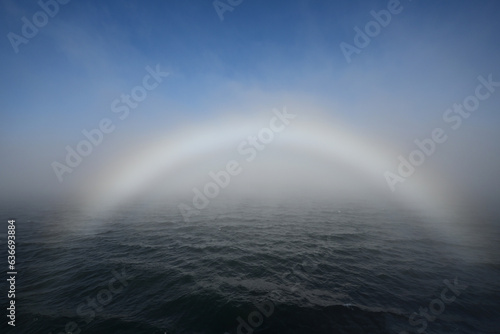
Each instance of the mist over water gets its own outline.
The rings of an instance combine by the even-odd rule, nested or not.
[[[459,328],[461,333],[493,333],[499,325],[494,315],[499,310],[494,292],[499,290],[500,263],[498,257],[487,256],[498,243],[500,231],[486,222],[477,222],[476,228],[486,233],[479,244],[471,234],[451,237],[439,229],[439,221],[430,221],[416,212],[393,203],[389,206],[371,202],[319,202],[311,200],[271,202],[248,199],[244,201],[233,200],[209,207],[187,224],[173,206],[154,207],[137,204],[119,208],[106,217],[87,216],[78,209],[66,210],[25,211],[19,215],[19,258],[23,259],[19,266],[19,320],[17,333],[59,333],[69,321],[85,332],[102,333],[238,333],[239,317],[247,323],[259,323],[259,319],[247,320],[260,304],[269,313],[254,331],[262,333],[398,333],[422,328],[424,318],[418,316],[419,326],[409,324],[409,316],[439,298],[443,289],[457,278],[459,289],[454,303],[447,304],[435,321],[426,321],[428,332],[452,332]],[[126,277],[126,286],[116,283],[109,303],[102,291],[110,289],[109,282],[115,275],[114,271]],[[98,306],[90,306],[93,298]],[[448,291],[447,299],[454,296]]]

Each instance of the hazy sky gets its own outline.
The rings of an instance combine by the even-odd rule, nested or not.
[[[0,28],[4,37],[0,45],[1,179],[2,198],[12,197],[77,195],[97,185],[107,189],[102,180],[123,172],[137,164],[159,164],[153,158],[161,154],[173,158],[166,183],[186,178],[185,196],[198,182],[200,189],[207,181],[207,171],[225,166],[228,159],[244,159],[235,149],[248,135],[268,125],[273,109],[286,109],[297,116],[290,128],[283,131],[285,142],[272,142],[255,165],[243,166],[251,180],[266,180],[267,186],[280,175],[285,179],[269,188],[281,187],[293,181],[319,185],[330,179],[329,163],[345,173],[363,152],[371,152],[373,167],[378,157],[396,172],[399,155],[408,156],[415,147],[414,140],[430,137],[434,128],[443,128],[448,137],[411,177],[426,179],[421,183],[439,185],[445,193],[462,193],[465,198],[483,195],[493,201],[499,198],[500,86],[493,93],[482,87],[481,94],[492,93],[454,130],[455,121],[446,122],[443,117],[447,109],[476,93],[480,77],[500,82],[499,1],[295,1],[223,0],[217,3],[199,0],[149,1],[42,1],[50,15],[37,13],[44,9],[35,1],[2,0],[0,6]],[[60,180],[54,170],[54,161],[66,165],[67,145],[74,149],[85,137],[81,131],[99,128],[103,120],[109,131],[87,157]],[[374,18],[373,10],[383,23],[373,24],[369,43],[356,43],[356,27],[363,31]],[[148,93],[143,100],[126,105],[121,95]],[[358,49],[346,58],[340,43]],[[321,138],[325,147],[321,154],[315,151]],[[156,147],[165,141],[171,143],[162,150]],[[154,173],[143,165],[142,174]],[[377,184],[387,182],[381,173]],[[373,175],[361,172],[369,182]],[[347,166],[338,167],[347,159]]]

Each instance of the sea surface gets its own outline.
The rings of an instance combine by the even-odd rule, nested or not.
[[[500,333],[500,264],[498,219],[483,218],[467,223],[424,218],[419,213],[403,207],[371,205],[367,203],[322,204],[306,203],[274,204],[242,202],[236,204],[206,209],[185,223],[176,207],[129,205],[103,215],[91,215],[67,208],[2,209],[2,219],[16,218],[16,258],[17,262],[16,301],[16,327],[8,326],[3,315],[1,333],[338,333]],[[2,258],[6,259],[6,223],[1,234]],[[7,284],[2,278],[1,288],[3,309],[5,314]]]

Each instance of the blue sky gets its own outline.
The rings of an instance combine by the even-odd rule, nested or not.
[[[221,21],[211,1],[192,0],[174,1],[72,1],[59,7],[59,12],[15,53],[7,35],[10,31],[20,35],[23,15],[30,19],[40,8],[36,1],[4,0],[0,5],[0,28],[4,37],[0,47],[2,77],[0,81],[1,153],[8,160],[2,167],[2,183],[5,189],[22,188],[21,183],[39,184],[38,191],[58,186],[50,166],[51,161],[64,159],[65,145],[75,145],[81,138],[81,130],[95,127],[103,117],[116,117],[110,110],[110,102],[140,83],[148,66],[159,64],[169,75],[116,131],[101,152],[91,156],[96,165],[107,163],[99,158],[107,152],[126,150],[127,142],[145,133],[170,132],[184,124],[214,119],[222,112],[238,114],[252,113],[252,109],[270,109],[284,105],[291,106],[298,100],[320,105],[330,114],[360,132],[371,134],[398,147],[410,146],[415,137],[427,132],[440,123],[443,111],[475,90],[477,76],[491,74],[500,81],[499,50],[500,24],[498,18],[500,4],[496,1],[401,1],[402,9],[349,64],[338,46],[342,42],[353,44],[355,26],[362,27],[372,19],[370,12],[387,9],[388,1],[269,1],[245,0],[232,11],[225,12]],[[467,128],[449,149],[452,153],[441,160],[459,161],[492,157],[498,138],[500,93],[481,104],[481,115],[468,120]],[[484,157],[476,157],[477,152],[456,152],[464,142],[485,152]],[[500,165],[496,156],[488,166]],[[466,172],[456,172],[463,178]]]

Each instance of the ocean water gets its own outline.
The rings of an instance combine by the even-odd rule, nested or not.
[[[500,259],[498,249],[500,234],[494,219],[478,219],[473,226],[459,226],[421,217],[419,213],[400,207],[383,207],[366,203],[350,203],[341,205],[301,203],[273,204],[243,202],[214,209],[208,208],[186,224],[176,209],[131,205],[100,216],[84,214],[78,210],[45,208],[29,211],[3,210],[4,219],[17,215],[17,243],[16,324],[15,329],[2,321],[1,333],[328,333],[500,333]],[[2,254],[6,255],[6,227],[2,232]],[[5,280],[1,281],[2,295],[6,290]]]

